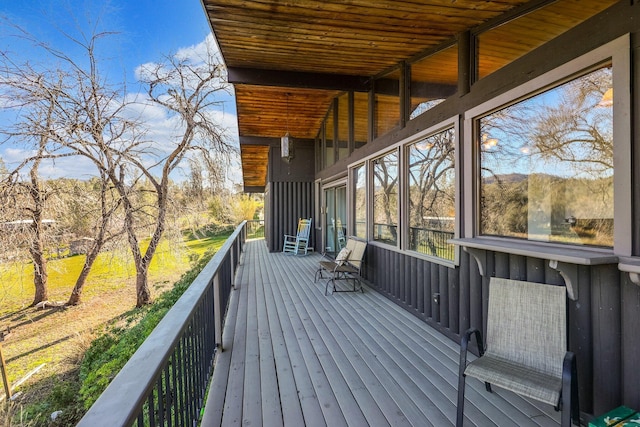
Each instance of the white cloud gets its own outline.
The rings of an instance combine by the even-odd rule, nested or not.
[[[80,156],[72,156],[68,157],[63,157],[55,159],[44,159],[39,166],[39,174],[44,178],[63,178],[61,177],[71,178],[86,179],[96,175],[96,170],[94,165],[87,158]],[[26,159],[36,154],[35,150],[28,149],[7,147],[0,154],[8,169],[12,170],[16,168]],[[25,169],[21,174],[25,175],[28,173]]]
[[[122,101],[126,104],[125,113],[127,118],[144,123],[145,131],[144,139],[149,141],[147,148],[149,156],[144,160],[146,164],[151,164],[170,152],[175,143],[181,135],[183,125],[179,117],[160,106],[150,102],[146,93],[142,92],[128,92]],[[41,167],[42,177],[53,178],[63,177],[85,179],[96,174],[95,166],[88,160],[84,158],[73,157],[44,162]],[[220,91],[220,104],[209,111],[210,118],[219,125],[227,141],[235,147],[239,147],[235,105],[233,96]],[[207,54],[207,49],[212,47],[218,52],[214,37],[210,34],[201,43],[179,49],[175,56],[180,59],[184,59],[196,64],[202,63]],[[34,151],[16,146],[0,146],[0,154],[8,167],[16,165],[34,153]],[[234,182],[241,182],[239,159],[235,158],[229,168],[229,179]],[[139,65],[136,69],[136,76],[140,77],[145,70],[156,66],[158,64],[148,63]],[[181,171],[177,175],[188,176],[188,165],[186,161],[182,166],[187,172]],[[181,176],[173,177],[179,181]]]
[[[211,32],[203,41],[195,45],[179,49],[174,56],[181,60],[188,60],[194,64],[201,63],[207,58],[209,52],[215,56],[221,62],[221,55],[215,38]]]
[[[17,165],[31,155],[35,154],[35,151],[31,150],[27,150],[20,148],[12,148],[10,147],[5,149],[2,155],[4,161],[7,166],[12,165]]]
[[[45,160],[40,166],[40,175],[46,178],[68,178],[87,179],[97,175],[96,168],[89,159],[81,156],[75,156],[73,157],[67,157],[54,160]]]

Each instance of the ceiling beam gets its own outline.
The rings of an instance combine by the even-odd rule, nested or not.
[[[240,145],[257,145],[276,146],[280,144],[280,138],[267,137],[251,136],[239,136],[239,141]]]
[[[265,191],[265,186],[244,186],[243,188],[245,193],[264,193]]]
[[[239,141],[240,145],[252,145],[275,146],[280,146],[281,141],[281,137],[271,137],[249,136],[239,136]],[[302,146],[313,146],[315,142],[315,139],[293,138],[297,145]]]
[[[227,67],[229,83],[269,86],[316,89],[367,92],[370,87],[370,80],[368,77],[338,74],[299,72],[267,69],[260,69],[240,67]]]

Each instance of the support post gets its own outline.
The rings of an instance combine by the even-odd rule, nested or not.
[[[3,383],[4,388],[7,400],[8,401],[11,399],[12,395],[9,383],[7,370],[1,342],[0,344],[0,369],[2,377]]]
[[[219,273],[216,273],[213,279],[214,295],[214,319],[215,339],[216,347],[218,347],[220,351],[223,351],[222,340],[222,317],[220,299],[220,284]]]

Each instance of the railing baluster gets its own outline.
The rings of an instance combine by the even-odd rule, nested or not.
[[[154,400],[154,395],[153,390],[149,395],[147,401],[148,406],[148,410],[149,426],[151,427],[155,427],[155,417],[154,413],[155,409]]]
[[[218,273],[213,277],[214,299],[214,305],[213,305],[215,320],[214,324],[215,336],[215,341],[217,346],[223,351],[222,340],[222,327],[221,310],[220,287],[220,281],[219,277],[220,273]]]
[[[158,425],[163,426],[165,422],[165,415],[164,394],[162,376],[160,376],[157,381],[156,387],[157,393],[157,415]]]
[[[171,381],[171,358],[165,368],[164,376],[165,390],[166,395],[165,402],[165,408],[166,416],[165,414],[166,423],[167,427],[173,427],[173,414],[175,409],[173,396],[174,392]]]
[[[213,357],[219,344],[221,349],[222,315],[228,302],[237,267],[247,235],[247,222],[243,222],[234,232],[172,308],[79,423],[78,427],[91,427],[120,425],[127,426],[136,424],[141,427],[194,425],[198,421],[207,387],[211,378],[213,366]]]
[[[178,426],[179,424],[179,414],[177,380],[176,357],[175,349],[170,359],[171,371],[171,378],[172,396],[171,394],[172,402],[172,423]]]
[[[185,411],[186,425],[191,424],[192,420],[192,412],[191,408],[192,404],[191,393],[191,363],[190,359],[189,354],[191,350],[190,339],[190,330],[191,326],[190,324],[187,332],[186,332],[184,337],[183,356],[183,366],[185,370]]]
[[[178,383],[179,390],[178,394],[179,398],[179,403],[180,425],[185,425],[186,418],[185,417],[185,397],[184,378],[185,380],[184,371],[184,359],[182,355],[184,340],[184,336],[182,336],[176,348],[174,353],[177,357],[177,368],[179,372]]]

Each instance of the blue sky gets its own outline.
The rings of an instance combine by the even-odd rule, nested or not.
[[[91,35],[91,27],[97,21],[97,30],[117,33],[105,38],[98,50],[98,55],[109,79],[121,82],[125,79],[132,93],[139,90],[136,81],[136,70],[140,65],[161,60],[164,55],[187,51],[196,51],[211,33],[203,8],[199,0],[46,0],[42,1],[22,0],[0,0],[0,15],[4,18],[0,25],[0,49],[18,54],[22,59],[37,63],[40,58],[35,49],[11,36],[17,32],[7,22],[19,26],[37,38],[73,56],[77,49],[62,33],[67,33],[77,38],[81,31]],[[58,165],[47,170],[51,177],[64,176],[77,177],[84,176],[83,163],[77,161],[72,165]],[[235,104],[230,96],[226,101],[224,124],[235,136]],[[20,147],[0,145],[0,155],[8,165],[20,157]],[[0,127],[6,118],[0,115]],[[237,177],[232,179],[237,182]]]
[[[114,72],[119,58],[121,66],[127,73],[128,78],[132,80],[135,67],[143,63],[157,60],[161,55],[175,52],[179,49],[202,42],[210,31],[200,0],[116,0],[106,1],[56,0],[32,1],[0,0],[0,13],[41,40],[45,40],[61,48],[72,48],[62,35],[60,30],[76,35],[77,23],[84,29],[89,28],[89,19],[94,21],[99,18],[102,22],[101,29],[119,33],[109,39],[109,44],[113,51]],[[1,46],[11,45],[15,40],[8,41],[4,39]],[[12,30],[4,28],[2,37]]]

